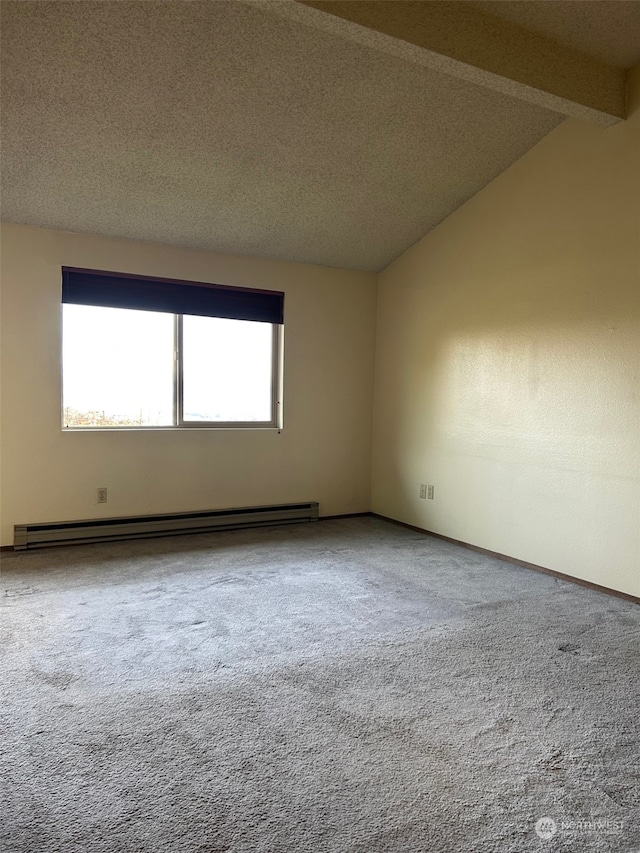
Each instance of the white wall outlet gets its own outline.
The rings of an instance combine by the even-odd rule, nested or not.
[[[97,503],[107,503],[107,487],[98,487],[97,490]]]
[[[422,500],[427,498],[427,485],[425,484],[420,484],[420,489],[419,496]]]
[[[435,499],[434,498],[434,493],[435,489],[434,485],[428,485],[427,488],[427,498],[431,500]]]

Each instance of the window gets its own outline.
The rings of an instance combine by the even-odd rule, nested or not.
[[[275,428],[281,426],[280,386],[283,308],[283,293],[239,288],[63,268],[63,427],[68,429],[200,427]]]

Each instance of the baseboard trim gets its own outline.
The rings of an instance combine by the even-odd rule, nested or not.
[[[381,519],[414,531],[455,544],[470,550],[490,556],[520,567],[546,574],[561,580],[585,587],[629,601],[636,604],[640,604],[640,597],[588,581],[535,564],[531,563],[497,552],[477,546],[410,524],[370,511],[369,516]]]
[[[4,546],[0,546],[0,552],[11,552],[15,550],[13,545],[8,545]]]
[[[370,517],[374,514],[368,511],[363,512],[351,513],[331,515],[319,516],[318,521],[324,521],[342,519],[362,517]]]

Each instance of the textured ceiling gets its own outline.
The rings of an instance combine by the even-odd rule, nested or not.
[[[563,116],[276,15],[268,6],[234,2],[11,2],[2,2],[2,217],[8,221],[236,253],[379,271],[527,151],[562,120]],[[629,6],[625,4],[574,2],[558,6]],[[549,7],[548,1],[497,5]]]

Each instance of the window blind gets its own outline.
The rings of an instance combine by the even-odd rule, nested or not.
[[[76,304],[204,316],[282,324],[284,319],[284,292],[151,277],[143,277],[131,274],[62,267],[62,302]]]

